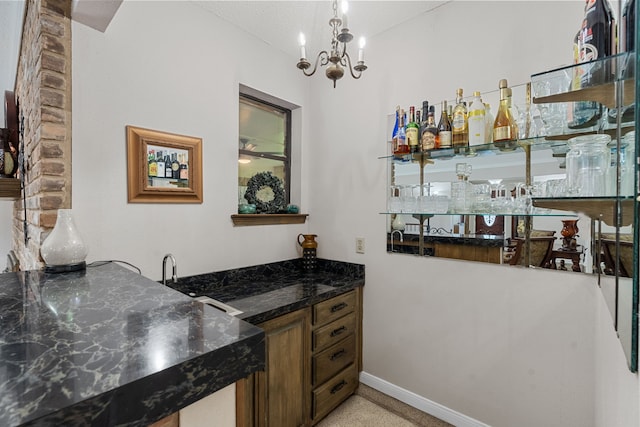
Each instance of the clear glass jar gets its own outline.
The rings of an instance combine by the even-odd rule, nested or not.
[[[603,196],[607,195],[607,190],[608,186],[607,182],[611,156],[608,144],[611,140],[610,136],[605,134],[596,134],[580,136],[569,139],[568,144],[570,148],[566,156],[567,186],[567,192],[569,196],[586,197]]]

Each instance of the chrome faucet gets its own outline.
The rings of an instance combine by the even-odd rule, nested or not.
[[[163,285],[166,285],[166,265],[167,259],[170,259],[172,264],[172,279],[173,283],[177,283],[178,278],[177,275],[177,264],[175,259],[173,255],[172,254],[168,254],[164,256],[163,260],[163,264],[162,268],[163,272],[162,277],[162,281]]]
[[[403,242],[403,234],[401,230],[396,230],[398,229],[394,230],[393,230],[390,237],[391,243],[391,252],[395,251],[394,250],[393,247],[394,237],[395,233],[399,233],[399,241],[402,242]]]

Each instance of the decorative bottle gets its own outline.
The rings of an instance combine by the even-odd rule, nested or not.
[[[165,178],[165,164],[164,159],[162,153],[162,151],[158,151],[156,157],[157,177]]]
[[[473,94],[473,98],[469,107],[468,116],[469,146],[480,145],[485,143],[485,106],[482,101],[480,92],[476,91]]]
[[[490,144],[493,140],[493,133],[494,117],[491,112],[491,108],[489,103],[485,103],[485,143]]]
[[[404,118],[404,110],[400,109],[398,116],[398,129],[395,136],[393,141],[394,151],[394,156],[401,157],[410,152],[409,147],[406,140],[406,136]]]
[[[456,104],[453,110],[452,123],[452,136],[453,146],[457,152],[465,151],[463,150],[469,146],[469,138],[467,108],[463,100],[463,88],[458,88],[456,92]]]
[[[447,111],[447,102],[442,100],[442,106],[441,115],[438,126],[438,134],[436,138],[436,144],[439,148],[443,149],[447,149],[452,147],[452,130],[451,125]]]
[[[155,153],[155,150],[151,150],[149,151],[148,170],[148,176],[151,177],[156,177],[157,175],[157,165]]]
[[[438,134],[438,130],[437,126],[435,122],[435,107],[430,105],[427,117],[427,123],[425,128],[421,136],[421,145],[423,151],[436,149],[439,148],[436,144]]]
[[[512,125],[514,121],[509,106],[510,97],[506,79],[502,79],[499,81],[500,95],[500,105],[494,121],[493,130],[493,143],[499,147],[507,147],[511,141],[515,139]]]
[[[416,122],[415,115],[415,107],[411,105],[409,112],[409,121],[406,125],[406,142],[409,147],[409,151],[412,153],[419,151],[419,126]]]
[[[587,0],[585,7],[585,13],[577,39],[578,62],[582,64],[598,60],[615,54],[616,27],[611,8],[608,0]],[[602,114],[602,105],[592,101],[582,101],[574,103],[573,114],[573,120],[568,123],[569,129],[582,129],[591,127],[597,124]],[[610,76],[610,67],[605,66],[606,64],[595,64],[580,66],[579,88],[585,88],[605,82]]]

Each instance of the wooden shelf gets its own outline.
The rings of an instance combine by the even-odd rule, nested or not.
[[[309,214],[232,214],[231,218],[235,226],[271,225],[280,224],[304,224]]]
[[[20,198],[21,194],[21,183],[19,179],[15,178],[0,178],[0,198],[7,199],[16,199]]]
[[[616,201],[614,197],[604,198],[590,197],[592,198],[572,198],[550,199],[533,199],[533,205],[537,207],[573,212],[582,213],[588,216],[592,219],[600,219],[608,225],[615,226],[616,210]],[[634,200],[631,198],[621,200],[622,216],[622,221],[621,226],[632,225],[634,217]]]
[[[595,86],[547,96],[533,98],[533,103],[538,104],[568,102],[594,101],[606,106],[611,109],[617,108],[616,101],[616,92],[614,82],[607,83]],[[635,85],[633,79],[627,79],[619,83],[623,85],[623,101],[622,105],[631,105],[635,100]]]

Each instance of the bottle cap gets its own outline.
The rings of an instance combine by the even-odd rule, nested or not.
[[[481,95],[482,94],[478,91],[474,91],[473,94],[474,97],[480,97]]]
[[[508,84],[506,79],[501,79],[499,82],[499,88],[502,89],[507,88]]]

